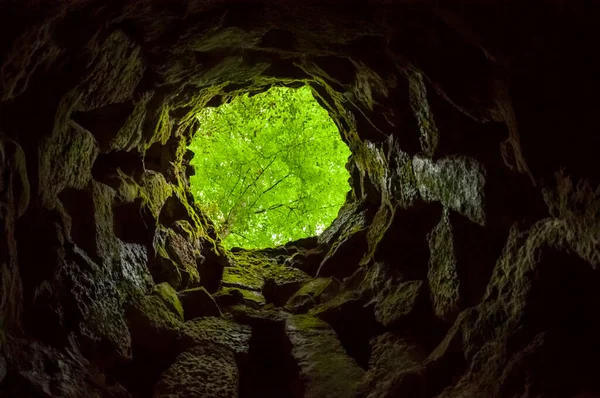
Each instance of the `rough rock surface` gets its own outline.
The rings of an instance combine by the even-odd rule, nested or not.
[[[232,287],[223,287],[214,296],[216,303],[221,307],[225,307],[237,304],[244,304],[253,308],[259,308],[266,304],[266,300],[262,293],[257,291],[244,289],[240,289]]]
[[[222,346],[209,344],[205,346],[198,346],[179,355],[176,360],[161,376],[154,390],[154,397],[173,397],[189,398],[193,397],[220,398],[238,398],[239,373],[233,352]]]
[[[188,320],[200,317],[211,316],[220,316],[221,312],[214,298],[207,292],[204,287],[180,291],[178,297],[181,302],[183,309],[185,320]]]
[[[332,328],[326,323],[314,317],[307,315],[297,315],[286,319],[285,330],[291,344],[291,355],[297,362],[300,369],[300,378],[304,388],[304,396],[312,398],[322,397],[327,398],[346,397],[353,396],[356,391],[357,385],[364,372],[352,358],[347,355],[338,340]]]
[[[169,310],[177,316],[180,321],[184,321],[184,308],[176,291],[168,283],[165,282],[158,284],[154,287],[153,293],[161,298],[163,303],[167,306]]]
[[[160,297],[155,295],[137,298],[127,310],[127,319],[133,342],[136,345],[141,346],[148,350],[158,352],[163,352],[168,351],[178,332],[182,325],[183,316],[176,309],[172,308]]]
[[[211,343],[227,347],[237,355],[242,356],[246,355],[249,350],[249,342],[251,335],[251,330],[248,326],[239,324],[224,318],[214,317],[207,317],[186,322],[181,329],[177,344],[179,350],[183,351],[196,346]]]
[[[599,8],[591,2],[546,2],[500,1],[451,3],[413,1],[323,2],[259,1],[66,1],[0,0],[0,397],[52,397],[205,396],[276,397],[336,396],[393,397],[600,397],[598,321],[600,302],[600,169],[598,165],[600,62],[593,54],[600,41]],[[189,188],[191,154],[185,147],[198,128],[196,112],[207,106],[217,106],[240,94],[257,94],[274,85],[296,87],[307,84],[334,121],[352,152],[348,165],[351,190],[334,223],[318,236],[259,251],[224,250],[213,225],[195,202]]]
[[[424,396],[424,385],[421,367],[426,355],[423,348],[393,332],[387,332],[373,339],[371,343],[373,348],[368,371],[361,382],[357,396],[366,397],[394,397],[401,393],[415,397]]]
[[[285,309],[293,313],[304,313],[318,304],[322,301],[326,301],[334,296],[339,289],[339,282],[330,277],[331,278],[317,278],[304,284],[303,288],[298,289],[285,305]]]
[[[418,307],[422,299],[424,287],[422,281],[411,281],[401,283],[390,292],[380,294],[380,298],[376,299],[375,308],[374,307],[376,320],[385,326],[391,326],[402,322],[419,310]]]

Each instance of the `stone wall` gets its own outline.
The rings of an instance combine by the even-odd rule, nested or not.
[[[536,7],[517,1],[440,6],[418,1],[318,2],[269,1],[246,3],[223,1],[22,1],[0,0],[0,395],[32,397],[257,396],[326,397],[583,397],[600,395],[596,361],[600,353],[598,334],[600,240],[600,171],[597,160],[600,96],[597,8],[578,2],[541,2]],[[217,106],[240,94],[261,92],[273,85],[297,87],[307,84],[335,122],[350,150],[351,192],[336,221],[321,236],[258,252],[224,251],[209,221],[193,201],[187,182],[190,155],[185,147],[198,126],[193,114],[205,106]]]

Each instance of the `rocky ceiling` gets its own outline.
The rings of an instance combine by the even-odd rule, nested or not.
[[[600,187],[599,146],[598,9],[580,2],[486,2],[441,6],[419,1],[321,2],[271,1],[234,4],[226,0],[62,1],[2,0],[0,12],[0,396],[13,397],[572,397],[600,396],[599,355]],[[309,83],[321,104],[328,109],[353,153],[349,165],[353,188],[336,221],[321,236],[258,252],[224,251],[211,225],[194,203],[187,184],[190,155],[185,146],[197,126],[193,112],[245,92],[258,93],[275,84],[296,87]]]

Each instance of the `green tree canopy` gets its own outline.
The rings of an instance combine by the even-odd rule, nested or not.
[[[299,89],[276,87],[255,96],[242,95],[217,108],[206,108],[197,116],[200,126],[189,148],[196,154],[192,162],[197,174],[191,177],[191,187],[196,199],[216,225],[226,247],[262,248],[275,246],[293,240],[318,234],[334,221],[349,189],[349,174],[345,167],[350,151],[341,138],[338,130],[326,111],[316,102],[309,87],[305,86]]]

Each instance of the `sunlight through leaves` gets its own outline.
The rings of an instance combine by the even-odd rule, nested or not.
[[[214,222],[226,247],[261,248],[274,246],[305,237],[317,235],[327,227],[337,215],[349,189],[349,174],[345,167],[350,153],[337,128],[326,111],[315,100],[309,86],[296,89],[276,87],[251,97],[246,94],[235,98],[229,103],[216,108],[206,108],[197,116],[200,127],[189,147],[195,154],[192,163],[197,173],[191,177],[192,192],[202,208]]]

